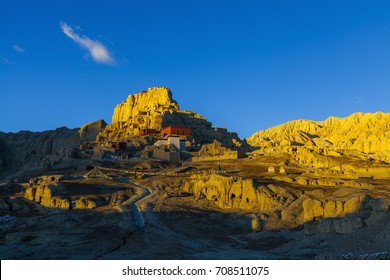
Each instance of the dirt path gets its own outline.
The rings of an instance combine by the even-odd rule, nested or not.
[[[133,213],[135,224],[139,230],[145,226],[145,222],[144,218],[140,212],[138,204],[149,195],[152,193],[149,188],[135,183],[130,181],[126,179],[122,179],[121,182],[125,182],[134,187],[141,189],[142,193],[134,199],[133,197],[125,201],[119,206],[116,208],[122,213],[123,217],[123,223],[121,227],[125,230],[127,227],[131,228],[132,219],[131,218],[129,206]],[[137,232],[137,230],[133,231],[130,231],[127,235],[123,237],[120,244],[114,248],[96,257],[95,259],[101,259],[105,257],[110,254],[114,253],[118,251],[127,245],[129,239],[133,234]]]
[[[141,188],[144,192],[144,193],[130,203],[131,208],[133,212],[134,217],[136,226],[139,228],[143,228],[145,226],[145,222],[144,218],[140,212],[138,204],[144,199],[152,193],[150,189],[146,187],[135,183],[131,181],[129,181],[129,183],[136,187]]]

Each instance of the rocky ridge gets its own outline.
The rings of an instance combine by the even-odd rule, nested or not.
[[[66,127],[56,128],[58,129],[40,132],[22,131],[15,133],[4,133],[0,132],[0,178],[7,178],[8,175],[12,174],[16,175],[20,173],[23,177],[24,172],[35,170],[39,173],[45,170],[51,169],[55,166],[62,167],[69,166],[67,167],[77,166],[74,160],[78,158],[77,153],[80,144],[94,140],[99,133],[105,128],[106,124],[104,121],[100,120],[83,125],[81,129],[70,129]]]
[[[78,129],[70,129],[63,127],[55,130],[40,132],[23,131],[16,133],[0,133],[0,158],[2,162],[2,166],[3,172],[0,172],[1,177],[11,173],[25,168],[37,168],[42,167],[46,168],[51,166],[54,162],[58,162],[62,160],[70,159],[74,148],[78,147],[79,140]]]
[[[331,117],[323,121],[318,122],[307,120],[302,120],[292,121],[264,130],[257,132],[250,137],[246,139],[249,144],[258,148],[257,153],[267,155],[283,152],[291,155],[293,161],[297,164],[311,167],[322,168],[340,168],[340,162],[338,158],[342,155],[354,157],[363,161],[374,160],[378,162],[390,162],[390,113],[356,113],[344,118]],[[364,164],[359,163],[359,168],[365,168]],[[380,170],[375,172],[383,172]]]
[[[317,122],[308,120],[302,120],[292,121],[264,130],[257,132],[247,139],[248,143],[255,147],[270,146],[274,147],[283,146],[302,146],[315,147],[332,150],[345,149],[356,150],[365,153],[371,153],[390,152],[390,113],[384,113],[378,112],[376,113],[356,113],[344,118],[330,117],[324,121]]]
[[[138,136],[143,129],[154,129],[158,131],[167,126],[172,125],[190,127],[192,136],[196,144],[203,144],[212,143],[215,139],[220,142],[226,147],[233,148],[237,148],[241,146],[242,142],[236,133],[229,132],[224,128],[213,127],[211,123],[204,117],[194,112],[187,110],[181,110],[177,102],[172,97],[170,89],[163,87],[154,87],[139,93],[131,95],[124,101],[115,107],[112,119],[112,124],[109,125],[98,135],[97,140],[101,142],[110,141],[119,141],[127,139],[133,136]]]
[[[91,122],[84,125],[79,129],[78,134],[81,141],[86,142],[92,142],[96,140],[96,138],[100,132],[104,130],[107,125],[107,123],[103,120],[96,120],[98,121]]]

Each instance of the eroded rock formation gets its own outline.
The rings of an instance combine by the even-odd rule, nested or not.
[[[92,142],[96,140],[96,138],[100,132],[104,130],[107,125],[105,121],[103,120],[96,120],[98,121],[91,122],[86,124],[82,126],[78,132],[80,139],[81,142]]]
[[[69,210],[72,209],[93,209],[102,206],[109,205],[114,206],[119,205],[131,197],[134,193],[133,189],[117,188],[103,185],[99,187],[93,184],[90,187],[87,182],[83,184],[77,183],[75,184],[70,180],[69,176],[53,175],[51,176],[43,176],[35,178],[32,178],[26,186],[24,197],[27,199],[33,201],[50,208],[57,208]],[[91,194],[91,187],[95,190],[96,194]]]
[[[328,230],[342,233],[347,232],[353,227],[358,227],[353,218],[348,225],[341,224],[337,219],[346,217],[350,215],[361,215],[363,219],[367,219],[366,214],[379,207],[382,203],[368,195],[366,190],[346,188],[335,188],[325,191],[322,189],[314,189],[310,191],[305,191],[290,187],[280,186],[273,184],[261,184],[249,179],[245,179],[214,174],[198,174],[190,176],[183,187],[184,191],[193,194],[196,200],[203,198],[214,202],[219,208],[226,209],[230,208],[233,209],[252,210],[261,213],[267,213],[268,216],[278,217],[278,227],[295,227],[306,223],[329,218],[335,219],[331,225],[327,224]],[[321,229],[314,229],[310,228],[309,232],[321,232]]]
[[[223,147],[221,143],[216,140],[214,140],[214,142],[210,144],[206,144],[202,146],[202,147],[198,152],[198,156],[207,156],[205,157],[212,156],[221,156],[227,153],[231,152],[231,150],[225,147]]]
[[[267,210],[273,209],[284,205],[290,203],[295,199],[296,195],[292,192],[290,190],[273,185],[266,186],[257,184],[252,179],[243,179],[239,177],[232,177],[215,174],[196,174],[191,176],[184,186],[184,190],[194,195],[196,199],[203,197],[211,201],[215,201],[216,205],[222,208],[250,209]]]
[[[304,120],[291,121],[275,127],[257,132],[246,140],[250,144],[258,147],[265,146],[270,146],[274,147],[287,145],[292,146],[303,146],[314,147],[333,150],[342,149],[351,149],[366,153],[385,152],[390,150],[390,114],[378,112],[373,114],[369,113],[365,114],[361,113],[357,113],[345,118],[330,117],[324,121],[319,122]]]
[[[69,200],[63,197],[67,192],[65,188],[58,183],[62,178],[62,176],[42,176],[42,177],[30,179],[29,186],[25,192],[25,198],[40,203],[41,205],[54,208],[69,209],[71,208],[71,204]]]
[[[13,172],[16,172],[24,168],[32,168],[49,166],[56,162],[69,159],[71,158],[73,149],[78,147],[79,142],[78,129],[69,129],[64,127],[54,130],[39,132],[21,131],[17,133],[0,133],[0,158],[2,162],[2,167],[3,173],[0,172],[0,177],[3,177]]]
[[[372,163],[368,166],[364,161],[373,160],[378,163],[385,162],[390,162],[390,114],[378,112],[373,114],[356,113],[346,118],[331,117],[324,121],[318,122],[306,120],[291,121],[268,129],[257,132],[250,137],[246,139],[249,144],[258,148],[255,153],[262,155],[269,155],[279,153],[290,154],[292,163],[309,167],[330,169],[344,173],[358,174],[359,173],[368,173],[364,169],[370,167],[374,169],[369,172],[382,178],[389,177],[390,174],[388,170],[373,170],[381,166],[375,167]],[[348,164],[340,165],[340,159],[341,155],[345,158],[354,158],[355,165]],[[356,159],[361,159],[361,162],[357,162]]]
[[[167,126],[172,125],[190,127],[192,136],[197,144],[211,143],[216,139],[226,147],[233,148],[241,147],[242,143],[236,133],[229,132],[224,128],[212,127],[212,124],[204,117],[194,112],[186,110],[181,110],[177,102],[173,100],[171,91],[167,88],[163,87],[154,87],[139,93],[131,95],[124,101],[115,107],[112,119],[112,124],[108,125],[103,132],[99,133],[98,140],[101,142],[108,141],[118,141],[127,139],[132,136],[138,136],[141,130],[148,129],[154,129],[158,131]]]
[[[61,164],[66,165],[66,162],[69,162],[68,166],[77,166],[78,164],[74,162],[74,158],[79,158],[77,151],[81,143],[95,141],[97,135],[105,128],[106,124],[103,119],[83,125],[81,129],[71,129],[64,127],[58,128],[54,130],[39,132],[21,131],[17,133],[4,133],[0,132],[0,178],[4,178],[11,174],[19,175],[23,176],[23,173],[28,173],[33,170],[42,171],[52,168],[55,164]]]

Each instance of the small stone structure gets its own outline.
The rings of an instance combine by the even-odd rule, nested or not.
[[[238,156],[238,152],[236,151],[231,151],[228,153],[226,153],[222,155],[212,156],[202,156],[194,157],[193,156],[192,161],[208,161],[221,160],[236,159],[240,158]]]
[[[172,163],[178,163],[181,161],[181,157],[180,152],[174,151],[172,151],[168,149],[157,149],[153,151],[153,157],[166,161],[168,161]]]
[[[93,169],[87,173],[82,177],[87,178],[98,178],[103,179],[101,178],[107,179],[111,179],[111,178],[103,173],[98,167],[94,167],[94,169]]]
[[[218,163],[218,165],[214,167],[214,168],[209,171],[209,173],[214,173],[221,174],[226,173],[226,170],[223,170],[220,165],[220,163]]]

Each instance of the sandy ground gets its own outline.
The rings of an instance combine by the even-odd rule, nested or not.
[[[217,209],[213,204],[205,200],[194,203],[192,196],[182,197],[168,194],[174,189],[172,179],[165,179],[170,182],[148,180],[143,183],[152,187],[154,193],[142,206],[147,223],[146,227],[136,232],[133,237],[134,242],[128,243],[119,250],[105,257],[115,259],[125,258],[134,259],[289,259],[344,258],[349,255],[357,258],[363,254],[371,254],[390,251],[390,214],[385,215],[372,226],[363,228],[352,233],[343,235],[334,233],[310,236],[306,236],[302,229],[252,232],[251,227],[251,214],[239,211],[229,211]],[[170,186],[161,188],[161,185]]]
[[[136,228],[129,201],[124,202],[123,205],[99,207],[91,210],[60,210],[47,208],[23,198],[22,189],[16,187],[0,193],[2,198],[14,204],[13,210],[0,210],[1,225],[0,230],[0,259],[6,259],[305,259],[328,258],[368,258],[370,254],[386,252],[379,257],[389,259],[390,245],[390,212],[381,215],[372,225],[359,229],[349,234],[322,234],[306,236],[302,227],[289,230],[264,230],[256,233],[251,230],[252,211],[222,210],[206,199],[195,201],[193,197],[179,190],[187,176],[181,177],[165,177],[159,176],[133,180],[138,184],[148,187],[153,192],[138,204],[146,223],[144,228]],[[236,162],[228,161],[221,164],[227,170],[235,170],[239,164],[241,171],[239,176],[272,180],[266,173],[266,165],[251,165],[249,161]],[[388,197],[390,192],[387,186],[389,182],[381,180],[374,183],[380,184],[373,195],[380,197]],[[196,170],[209,170],[217,163],[211,162],[202,164],[198,163],[193,166]],[[123,175],[118,175],[114,184],[127,185]],[[141,193],[135,189],[133,200]],[[135,188],[132,184],[127,183],[129,188]],[[100,192],[106,182],[99,187]],[[0,188],[6,188],[3,183]]]

